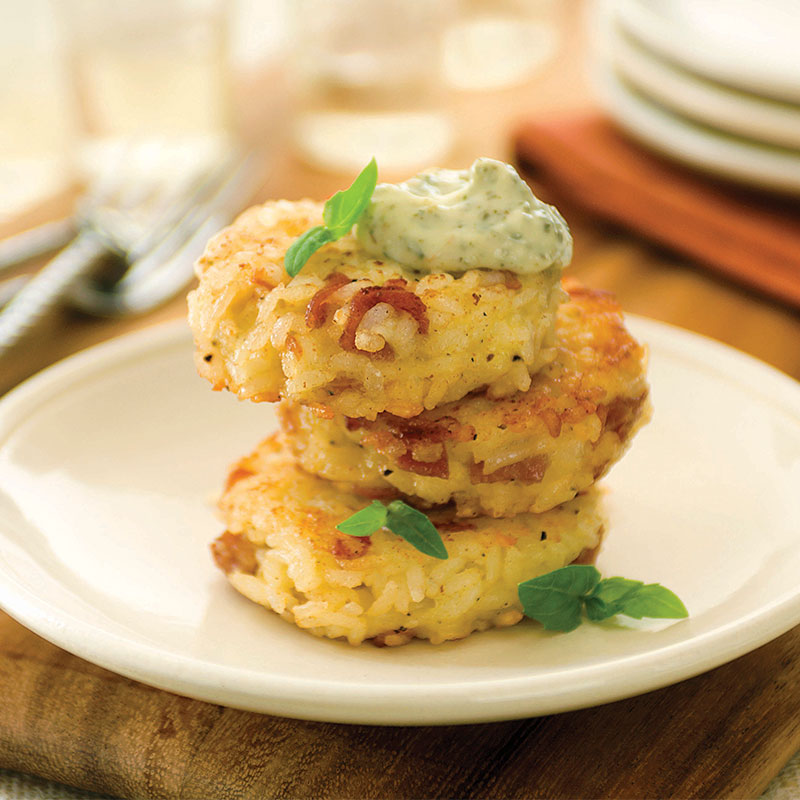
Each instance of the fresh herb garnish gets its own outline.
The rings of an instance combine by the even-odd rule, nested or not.
[[[296,276],[313,253],[325,244],[338,240],[347,234],[358,220],[369,202],[377,182],[377,165],[374,157],[357,177],[348,189],[337,192],[325,204],[323,212],[324,225],[311,228],[295,240],[287,250],[284,261],[285,270],[292,277]]]
[[[288,249],[285,256],[284,265],[287,273],[293,277],[298,274],[312,254],[325,244],[336,240],[332,232],[324,226],[315,226],[296,239]]]
[[[591,621],[600,621],[621,613],[633,618],[684,618],[689,615],[683,603],[673,592],[657,583],[649,584],[620,577],[602,579],[600,573],[594,566],[573,564],[521,583],[517,587],[525,615],[539,621],[545,629],[568,632],[581,625],[583,608]]]
[[[349,535],[362,537],[371,535],[380,528],[385,527],[408,542],[422,553],[438,559],[448,559],[447,551],[438,531],[426,515],[400,500],[394,500],[386,506],[378,501],[374,501],[336,526],[339,531]]]
[[[375,500],[369,505],[352,515],[336,526],[338,530],[346,534],[359,537],[368,536],[386,525],[388,513],[386,506],[379,501]]]
[[[440,559],[448,559],[448,553],[438,531],[428,517],[423,513],[401,501],[397,500],[391,502],[387,508],[387,518],[386,525],[390,530],[404,539],[425,554]]]

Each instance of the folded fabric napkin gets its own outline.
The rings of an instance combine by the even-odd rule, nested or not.
[[[744,189],[694,172],[659,157],[630,140],[601,114],[522,124],[513,140],[519,166],[563,199],[684,254],[728,276],[795,306],[800,306],[800,201]]]

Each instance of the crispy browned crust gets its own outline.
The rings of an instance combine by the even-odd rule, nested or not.
[[[313,417],[302,406],[282,404],[279,416],[288,441],[305,468],[333,480],[340,480],[350,489],[371,496],[382,489],[391,489],[431,504],[455,499],[461,513],[509,515],[525,510],[541,511],[574,495],[602,476],[624,451],[631,438],[649,414],[645,348],[627,331],[620,307],[612,293],[589,289],[573,281],[564,283],[570,300],[560,307],[557,320],[555,360],[534,376],[529,390],[496,400],[482,391],[407,419],[383,412],[374,420],[330,417],[324,422]],[[354,446],[344,457],[363,465],[362,475],[353,480],[353,470],[336,470],[337,446]],[[542,500],[556,476],[570,483],[550,501]],[[512,451],[519,442],[527,442],[529,451],[503,461],[503,451]],[[565,466],[558,452],[581,448],[572,465]],[[335,442],[325,460],[323,428],[327,438]],[[499,489],[491,495],[489,488],[471,491],[469,486],[490,485]],[[513,498],[497,499],[508,486],[514,489]],[[569,481],[571,468],[577,480]]]

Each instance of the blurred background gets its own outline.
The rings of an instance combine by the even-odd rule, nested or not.
[[[291,135],[294,154],[316,167],[348,175],[375,154],[383,170],[401,174],[452,158],[458,145],[468,145],[471,131],[460,126],[459,102],[479,103],[493,92],[525,84],[542,75],[556,57],[567,35],[573,38],[577,3],[570,0],[344,0],[170,0],[166,2],[118,0],[34,0],[25,4],[4,0],[2,104],[0,214],[7,219],[98,169],[111,144],[134,137],[159,138],[206,159],[237,138],[275,151]],[[489,105],[487,126],[520,110]]]
[[[800,240],[797,197],[800,193],[800,62],[797,58],[798,8],[792,0],[243,0],[1,0],[0,63],[0,333],[1,392],[47,363],[94,341],[180,312],[193,264],[208,237],[249,204],[272,197],[327,197],[348,182],[374,154],[383,180],[402,179],[427,166],[466,167],[479,155],[515,162],[540,196],[559,205],[576,233],[575,275],[616,290],[630,308],[725,339],[794,373],[800,365],[773,341],[795,335],[800,297]],[[740,319],[745,305],[764,335],[749,340],[729,319]],[[708,300],[721,309],[708,320],[689,307]]]

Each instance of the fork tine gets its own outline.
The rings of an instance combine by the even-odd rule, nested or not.
[[[90,313],[113,314],[146,310],[169,298],[191,279],[193,260],[201,251],[206,239],[239,210],[256,187],[259,173],[254,167],[253,154],[240,161],[232,171],[233,156],[214,170],[198,171],[185,179],[186,183],[142,180],[141,173],[132,181],[131,169],[141,168],[146,161],[151,168],[162,144],[136,148],[130,144],[124,146],[116,157],[123,153],[126,163],[116,170],[114,160],[107,162],[87,196],[78,215],[82,229],[73,243],[28,281],[0,313],[0,354],[14,343],[66,294],[78,307]],[[91,277],[102,256],[112,252],[125,256],[131,267],[113,290],[102,290]],[[152,216],[154,210],[159,211],[160,221]],[[143,219],[136,220],[137,211]]]
[[[187,199],[180,210],[174,216],[172,230],[144,255],[134,263],[119,283],[119,288],[123,289],[150,271],[157,268],[162,261],[171,257],[211,215],[225,217],[219,226],[230,220],[227,215],[233,215],[255,191],[262,178],[257,166],[257,156],[251,152],[243,158],[239,155],[232,156],[206,180],[193,197]]]
[[[194,263],[208,240],[220,227],[219,217],[210,217],[189,239],[168,258],[160,261],[161,269],[151,270],[140,278],[121,289],[113,290],[103,290],[84,284],[75,284],[70,298],[74,305],[95,315],[110,317],[138,314],[148,311],[173,297],[187,285],[193,276]]]
[[[154,218],[159,221],[146,236],[132,248],[132,260],[136,261],[167,237],[170,231],[208,199],[227,178],[230,169],[241,156],[227,158],[221,167],[211,169],[184,171],[172,184],[169,190],[162,192],[159,203],[154,210]]]
[[[69,218],[42,224],[0,241],[0,275],[28,261],[63,247],[77,234],[77,227],[74,219]]]
[[[257,157],[252,153],[239,161],[235,169],[213,188],[213,192],[191,210],[173,232],[148,253],[133,264],[126,274],[114,287],[105,290],[84,281],[75,284],[70,293],[70,300],[79,308],[90,313],[112,316],[143,312],[169,299],[189,283],[193,276],[193,265],[209,238],[231,219],[254,193],[263,178],[262,172],[257,169]]]
[[[0,309],[4,308],[17,293],[30,281],[30,277],[26,275],[19,275],[0,282]]]
[[[78,201],[78,207],[72,216],[50,222],[46,222],[0,240],[0,274],[5,272],[36,258],[63,248],[77,236],[80,223],[88,207],[106,201],[113,196],[118,179],[113,170],[107,164],[92,184],[92,191]],[[3,296],[9,299],[10,290],[6,290]],[[9,287],[12,281],[6,281],[4,286]]]

